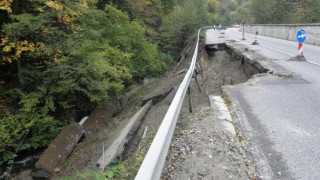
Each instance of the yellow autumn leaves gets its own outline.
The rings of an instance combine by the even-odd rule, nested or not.
[[[57,18],[59,23],[62,23],[66,25],[68,29],[75,33],[81,30],[83,29],[79,26],[72,23],[82,14],[78,11],[75,11],[73,10],[65,4],[62,4],[58,2],[50,1],[48,1],[44,3],[46,6],[59,12]],[[79,0],[78,3],[81,7],[86,8],[88,8],[88,5],[86,0]]]
[[[62,10],[63,8],[64,7],[60,4],[56,2],[50,1],[48,1],[44,3],[46,4],[46,5],[51,8],[57,10]]]
[[[14,0],[0,0],[0,10],[8,11],[6,12],[8,13],[12,13],[11,5],[13,1]]]
[[[35,43],[31,42],[28,42],[27,40],[16,42],[18,43],[12,42],[8,43],[9,38],[7,37],[3,37],[5,38],[1,38],[0,45],[1,46],[3,46],[2,51],[6,53],[10,53],[10,55],[2,57],[4,58],[2,59],[6,62],[12,63],[13,60],[18,60],[23,52],[34,52],[37,48],[41,48],[45,46],[44,43],[40,42]]]
[[[69,1],[64,2],[54,1],[47,0],[38,9],[40,13],[44,13],[46,8],[51,10],[56,11],[56,18],[58,23],[64,24],[64,27],[74,33],[80,32],[83,28],[75,22],[81,15],[81,8],[85,8],[85,9],[89,8],[89,4],[95,3],[95,0],[77,0],[76,2],[79,8],[74,8]],[[1,37],[0,35],[0,53],[2,54],[2,58],[0,60],[1,63],[11,63],[15,60],[18,60],[23,55],[21,54],[29,52],[32,53],[36,51],[36,50],[45,46],[44,42],[30,42],[30,40],[23,40],[16,41],[10,38],[10,40],[7,36]],[[6,13],[12,13],[11,5],[14,0],[0,0],[0,10],[8,11]],[[60,49],[52,54],[50,54],[47,50],[42,52],[44,56],[50,56],[50,60],[57,62],[62,53]],[[46,27],[42,27],[42,34],[46,37],[52,36],[52,32]]]

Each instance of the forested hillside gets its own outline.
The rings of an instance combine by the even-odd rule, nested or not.
[[[221,14],[221,16],[232,17],[233,22],[240,23],[246,23],[253,24],[251,23],[260,24],[276,24],[281,23],[285,24],[306,23],[320,23],[320,0],[241,0],[235,1],[235,0],[231,3],[227,3],[233,8],[233,4],[237,4],[237,8],[233,9],[229,8],[231,12],[228,14]],[[221,5],[224,0],[220,0]]]
[[[124,92],[130,88],[132,84],[139,83],[143,78],[160,75],[178,55],[186,42],[200,26],[214,23],[218,18],[218,4],[216,0],[98,0],[0,0],[0,7],[0,130],[0,165],[13,159],[17,153],[29,151],[47,146],[64,126],[72,122],[78,122],[84,115],[89,115],[95,108],[121,99]]]
[[[126,90],[146,77],[159,76],[177,58],[186,43],[200,26],[216,24],[229,25],[236,23],[312,23],[320,21],[320,1],[316,0],[191,0],[43,0],[0,0],[0,133],[0,165],[14,158],[17,153],[36,149],[47,146],[64,126],[70,123],[79,121],[83,116],[88,115],[96,108],[105,104],[120,100]]]

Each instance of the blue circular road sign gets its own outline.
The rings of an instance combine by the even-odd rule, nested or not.
[[[296,38],[299,43],[304,43],[306,39],[307,35],[306,31],[304,29],[300,29],[297,31]]]

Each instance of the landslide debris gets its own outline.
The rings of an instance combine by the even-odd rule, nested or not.
[[[245,82],[260,71],[255,66],[251,66],[252,63],[243,62],[242,59],[234,59],[235,55],[226,51],[218,51],[214,53],[201,53],[201,58],[203,69],[204,77],[198,76],[201,87],[206,93],[199,93],[194,81],[192,81],[192,99],[194,111],[192,114],[188,112],[185,104],[179,119],[175,133],[171,143],[164,170],[162,174],[162,179],[251,179],[255,179],[255,170],[251,163],[250,157],[246,156],[246,141],[237,136],[233,137],[228,136],[216,123],[217,119],[208,103],[207,95],[216,95],[220,96],[222,92],[221,89],[224,85],[231,85]],[[214,56],[207,56],[209,54]]]

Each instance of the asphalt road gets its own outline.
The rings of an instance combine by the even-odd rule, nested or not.
[[[297,55],[298,53],[298,43],[293,41],[289,41],[285,40],[262,36],[257,35],[258,39],[259,45],[263,50],[262,54],[268,56],[269,58],[280,59],[284,59],[293,57]],[[304,44],[303,47],[304,51],[304,55],[307,60],[309,62],[318,64],[320,67],[320,57],[319,48],[320,47],[307,44]],[[226,35],[231,38],[238,40],[239,40],[243,37],[242,32],[240,32],[238,28],[231,28],[226,31]],[[253,34],[245,33],[245,37],[246,41],[252,43],[254,40],[255,35]]]
[[[320,179],[320,67],[320,47],[308,45],[304,45],[304,54],[307,61],[286,61],[297,55],[298,51],[297,49],[298,43],[294,42],[259,36],[258,38],[259,44],[255,46],[251,45],[255,36],[251,34],[245,34],[246,41],[241,41],[242,33],[235,29],[227,29],[224,35],[212,30],[207,31],[207,41],[213,41],[222,36],[226,36],[222,39],[228,40],[232,39],[238,41],[229,45],[237,47],[239,44],[245,46],[255,54],[259,54],[255,60],[259,61],[273,71],[273,74],[267,74],[251,79],[248,83],[237,86],[230,86],[226,88],[226,92],[231,96],[235,114],[237,117],[236,123],[250,145],[250,150],[257,166],[258,174],[261,179]]]

